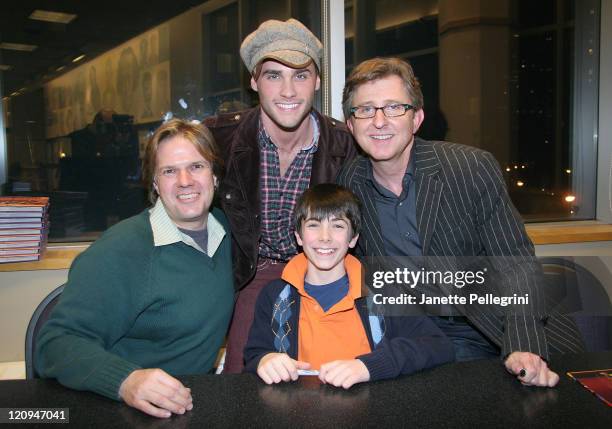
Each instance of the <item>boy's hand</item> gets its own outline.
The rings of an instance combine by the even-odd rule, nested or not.
[[[291,358],[285,353],[268,353],[260,361],[257,368],[257,373],[266,384],[278,383],[282,381],[294,381],[298,379],[298,369],[310,369],[310,363],[295,360]]]
[[[368,369],[362,361],[358,359],[353,359],[351,360],[337,360],[323,364],[320,369],[319,378],[323,383],[328,383],[338,387],[343,387],[344,389],[348,389],[353,385],[357,383],[369,381],[370,379],[370,375]]]

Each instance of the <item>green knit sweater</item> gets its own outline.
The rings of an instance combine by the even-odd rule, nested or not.
[[[114,226],[77,258],[71,268],[66,286],[59,302],[38,337],[35,359],[36,370],[43,377],[56,378],[61,384],[74,389],[91,391],[119,400],[118,391],[123,380],[134,370],[140,368],[160,368],[172,375],[207,373],[212,367],[227,330],[233,306],[233,286],[229,227],[226,218],[217,208],[211,212],[223,225],[227,234],[212,258],[183,243],[154,247],[148,210]]]

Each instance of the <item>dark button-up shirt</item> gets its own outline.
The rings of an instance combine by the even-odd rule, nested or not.
[[[402,192],[399,197],[378,183],[377,183],[373,175],[372,165],[368,163],[368,170],[369,179],[374,190],[375,202],[380,224],[385,249],[387,256],[422,256],[422,246],[418,235],[416,215],[416,192],[414,184],[414,158],[411,154],[409,163],[403,179]]]
[[[410,269],[416,270],[420,269],[420,265],[422,253],[422,246],[418,234],[416,214],[416,198],[414,149],[412,149],[409,162],[403,179],[401,195],[397,196],[376,181],[373,175],[372,164],[368,162],[368,177],[374,190],[374,197],[386,253],[389,256],[409,256],[420,257],[413,261],[404,260]],[[458,310],[452,305],[434,305],[425,307],[431,314],[452,315],[459,315]],[[442,291],[435,287],[422,290],[431,296],[443,296]]]

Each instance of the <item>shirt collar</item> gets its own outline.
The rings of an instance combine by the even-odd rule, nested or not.
[[[308,259],[304,253],[300,253],[289,261],[283,270],[281,278],[289,283],[297,289],[298,293],[303,296],[307,294],[304,289],[305,275],[306,277],[308,266]],[[364,295],[362,288],[362,266],[358,259],[351,255],[347,254],[344,260],[345,269],[349,279],[349,291],[348,295],[352,301]]]
[[[318,147],[318,143],[320,136],[320,125],[318,119],[312,110],[309,115],[310,115],[313,132],[313,136],[312,140],[309,145],[301,148],[300,151],[304,152],[315,153]],[[259,125],[258,136],[258,140],[260,148],[264,148],[266,145],[272,145],[276,150],[276,147],[269,136],[263,125],[260,116]]]
[[[190,236],[181,232],[173,221],[170,219],[160,198],[158,198],[156,204],[150,210],[150,222],[153,234],[154,246],[157,247],[182,242],[191,247],[211,257],[214,255],[226,233],[222,224],[209,212],[207,219],[208,243],[208,248],[206,253]]]
[[[410,152],[409,162],[407,166],[406,171],[403,178],[403,183],[410,183],[414,177],[415,169],[415,152],[414,148],[415,144],[413,142]],[[373,168],[372,164],[370,160],[366,164],[366,180],[370,181],[373,187],[383,196],[388,197],[390,192],[381,187],[375,179],[373,175]]]

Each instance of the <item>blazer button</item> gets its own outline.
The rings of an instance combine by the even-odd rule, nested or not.
[[[227,193],[225,196],[226,201],[227,200],[230,200],[231,198],[231,193]]]

